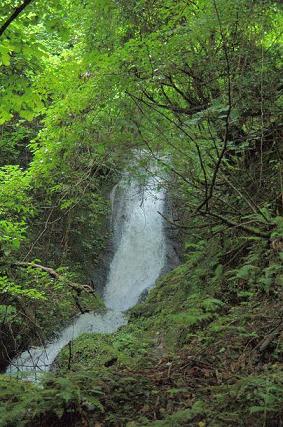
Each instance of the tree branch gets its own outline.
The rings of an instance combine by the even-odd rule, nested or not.
[[[15,266],[28,268],[29,267],[36,269],[38,269],[47,273],[53,278],[57,280],[63,280],[67,282],[68,286],[70,286],[70,287],[78,292],[84,291],[90,293],[95,294],[95,291],[88,285],[83,285],[67,280],[61,275],[53,269],[49,267],[44,266],[40,264],[29,262],[24,262],[18,261],[20,262],[15,262],[13,265]]]
[[[222,149],[218,158],[216,166],[213,174],[209,192],[207,197],[205,199],[199,206],[196,211],[199,211],[204,205],[208,210],[208,203],[213,196],[214,188],[216,182],[217,176],[227,149],[229,139],[229,135],[230,117],[232,109],[232,94],[231,69],[226,40],[225,40],[221,22],[220,17],[217,6],[215,0],[213,2],[219,24],[220,32],[223,45],[224,54],[226,62],[227,86],[228,108],[227,113],[225,119],[225,131]]]
[[[156,99],[145,90],[142,90],[142,92],[148,100],[158,107],[171,111],[177,114],[181,114],[190,115],[204,110],[207,106],[206,104],[204,105],[199,105],[189,108],[184,108],[177,105],[163,104],[159,103]]]
[[[33,0],[24,0],[22,4],[15,9],[14,11],[10,16],[4,23],[0,28],[0,38],[2,35],[10,25],[18,16]]]
[[[218,214],[210,212],[203,212],[203,214],[211,216],[220,220],[225,224],[232,227],[238,228],[242,230],[251,235],[252,235],[266,239],[270,239],[270,233],[267,233],[256,229],[251,227],[247,227],[246,225],[237,223],[232,220],[228,219],[228,218]]]

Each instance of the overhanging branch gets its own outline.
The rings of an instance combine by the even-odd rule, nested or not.
[[[18,6],[10,16],[4,23],[0,28],[0,38],[2,35],[10,25],[18,16],[33,0],[24,0],[22,4]]]
[[[84,291],[90,293],[95,294],[94,288],[93,290],[92,287],[88,285],[84,285],[68,280],[53,269],[49,267],[44,266],[40,264],[29,262],[15,262],[12,266],[18,267],[31,268],[38,269],[49,274],[51,277],[57,280],[62,280],[66,282],[68,286],[77,291],[78,292]]]
[[[241,229],[242,230],[247,233],[247,234],[256,236],[261,238],[268,239],[270,238],[270,233],[264,232],[260,230],[250,227],[240,223],[238,223],[228,218],[218,214],[214,213],[207,211],[209,212],[204,211],[206,212],[201,212],[205,215],[208,215],[218,219],[225,224],[232,227]]]

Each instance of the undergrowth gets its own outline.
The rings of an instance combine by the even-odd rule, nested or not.
[[[84,334],[63,350],[58,357],[56,374],[47,375],[42,387],[2,377],[0,396],[0,418],[3,426],[63,426],[67,425],[150,426],[281,426],[283,421],[282,320],[281,289],[282,269],[280,262],[280,253],[273,250],[268,243],[257,239],[246,240],[244,246],[241,239],[227,240],[228,247],[223,248],[217,237],[206,241],[190,243],[187,247],[184,263],[159,280],[144,302],[130,310],[128,324],[112,335]]]

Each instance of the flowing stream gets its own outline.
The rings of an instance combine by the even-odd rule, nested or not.
[[[36,380],[41,372],[48,371],[61,349],[82,333],[112,333],[128,321],[123,313],[138,302],[140,296],[148,289],[153,286],[165,264],[166,252],[166,245],[162,219],[158,212],[163,212],[165,195],[163,190],[159,189],[158,184],[154,178],[149,178],[146,184],[141,184],[136,180],[125,177],[114,188],[111,194],[114,255],[110,266],[108,278],[104,293],[104,299],[107,310],[104,314],[85,313],[77,317],[72,324],[62,330],[58,337],[44,347],[34,347],[24,352],[12,361],[6,372],[12,375],[17,375],[32,380]]]

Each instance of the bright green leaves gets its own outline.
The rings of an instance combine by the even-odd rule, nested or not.
[[[23,240],[25,236],[26,226],[24,222],[19,222],[15,223],[8,220],[0,220],[0,241],[1,247],[5,256],[9,256],[12,251],[16,251],[20,248],[20,244],[22,240]]]
[[[70,9],[70,2],[66,0],[45,3],[47,2],[40,1],[31,3],[26,9],[8,28],[1,38],[0,47],[0,126],[9,121],[14,117],[19,116],[28,121],[31,121],[43,111],[43,104],[44,94],[36,91],[34,84],[38,77],[49,64],[49,55],[56,53],[61,52],[66,43],[59,39],[61,32],[66,38],[66,32],[68,33],[73,24],[72,20],[66,20],[66,14]],[[0,15],[4,23],[6,15],[7,18],[18,4],[5,1],[0,5]],[[50,24],[53,26],[51,33],[47,31],[51,31]]]
[[[22,171],[19,167],[15,166],[8,166],[0,168],[0,186],[1,190],[0,195],[0,214],[2,215],[9,212],[11,216],[13,213],[22,214],[26,215],[26,214],[31,212],[31,207],[27,203],[28,200],[27,191],[30,184],[30,178],[27,173]]]
[[[2,44],[1,46],[0,44],[0,65],[9,66],[10,64],[10,51],[9,47]]]
[[[0,107],[0,125],[4,124],[4,123],[9,121],[13,116],[10,112],[5,109],[5,107]]]
[[[0,114],[0,125],[8,121],[16,114],[20,114],[23,118],[29,111],[28,120],[31,120],[39,112],[41,108],[39,100],[35,100],[37,95],[30,93],[35,73],[40,69],[40,63],[42,54],[42,50],[39,43],[36,39],[36,31],[29,31],[25,28],[20,28],[16,32],[15,36],[8,39],[1,40],[0,51],[0,81],[1,85],[0,92],[1,109]]]
[[[30,177],[17,166],[8,166],[0,168],[0,247],[6,256],[19,249],[21,241],[24,239],[26,230],[26,221],[33,213],[33,209],[30,203],[30,199],[27,193],[29,186]]]
[[[24,296],[33,299],[44,299],[44,295],[42,293],[35,289],[28,289],[23,286],[21,286],[12,282],[5,276],[0,276],[0,294],[7,294],[10,296]]]
[[[39,95],[36,92],[29,88],[28,87],[23,95],[22,94],[21,101],[21,108],[19,112],[20,116],[28,121],[30,121],[41,112],[43,108],[43,104],[41,100]]]
[[[22,118],[28,121],[30,121],[40,113],[43,109],[43,105],[40,98],[38,94],[30,88],[23,85],[21,89],[22,94],[18,95],[17,90],[15,91],[8,89],[5,94],[1,97],[0,118],[0,126],[12,119],[14,115],[18,114]],[[18,85],[14,86],[16,90]]]

